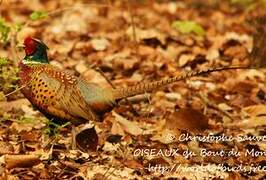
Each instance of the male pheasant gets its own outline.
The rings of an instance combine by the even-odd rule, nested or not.
[[[27,99],[45,115],[49,118],[71,121],[72,123],[79,122],[83,120],[96,120],[100,114],[110,111],[115,105],[117,101],[124,98],[151,91],[174,82],[186,79],[193,76],[197,76],[215,71],[219,71],[229,69],[247,68],[245,67],[225,67],[209,69],[197,72],[193,72],[179,76],[162,80],[146,83],[141,83],[132,87],[112,89],[113,88],[104,88],[92,83],[88,82],[81,78],[68,73],[49,64],[47,53],[48,48],[44,43],[39,40],[27,37],[24,41],[25,58],[21,61],[19,66],[20,70],[19,74],[20,78],[20,86],[25,86],[21,91]]]

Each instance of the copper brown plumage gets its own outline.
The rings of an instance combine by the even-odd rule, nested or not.
[[[233,69],[246,68],[244,67],[222,67],[209,69],[197,72],[193,72],[179,76],[162,80],[146,83],[141,83],[138,85],[126,88],[120,88],[114,89],[101,87],[95,84],[88,82],[81,78],[70,74],[49,64],[47,56],[47,46],[41,41],[28,37],[24,42],[26,56],[25,57],[20,64],[20,86],[26,85],[22,90],[22,92],[26,98],[43,113],[49,117],[53,117],[74,122],[81,120],[93,120],[97,119],[98,115],[110,111],[115,105],[118,100],[139,94],[152,91],[169,84],[192,77],[215,71],[219,71],[229,69]]]

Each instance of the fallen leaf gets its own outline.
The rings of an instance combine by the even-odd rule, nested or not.
[[[138,42],[142,40],[148,39],[152,39],[154,38],[160,41],[160,43],[164,45],[166,42],[166,35],[162,33],[154,28],[150,29],[145,29],[135,28],[135,30],[134,30],[136,33],[137,39],[136,39]],[[126,31],[126,33],[133,41],[134,37],[134,36],[132,32],[133,32],[133,28],[131,25]]]
[[[246,80],[247,78],[251,79],[255,79],[257,77],[261,79],[263,82],[265,79],[265,74],[263,72],[256,69],[248,69],[250,70],[243,71],[238,74],[237,79],[242,80]]]
[[[52,25],[54,25],[48,30],[53,34],[59,35],[59,37],[60,37],[66,34],[66,32],[74,32],[78,33],[83,34],[87,33],[87,30],[89,25],[88,21],[91,21],[91,17],[92,19],[95,15],[93,11],[89,8],[83,6],[77,5],[76,5],[72,7],[73,9],[74,10],[67,12],[69,13],[64,13],[63,17],[59,19],[54,20]]]
[[[125,135],[125,133],[123,129],[119,123],[115,121],[112,123],[111,133],[114,134],[120,135],[123,136]]]
[[[243,108],[242,111],[244,111],[250,116],[266,116],[266,105],[261,104],[259,105],[254,105]]]
[[[98,136],[96,132],[94,127],[93,127],[91,128],[90,128],[83,130],[76,135],[76,141],[77,147],[81,150],[85,152],[91,151],[95,151],[97,150],[98,142]]]
[[[143,168],[142,164],[141,164],[137,161],[133,159],[129,160],[128,159],[122,163],[124,164],[124,165],[129,168],[136,170],[143,170]]]
[[[28,106],[29,105],[22,104],[21,107],[22,111],[26,114],[25,115],[29,116],[33,116],[38,114],[39,112],[37,110],[33,110],[33,108]]]
[[[254,105],[246,107],[242,109],[242,113],[244,112],[248,114],[250,117],[244,120],[243,125],[243,127],[253,127],[262,126],[266,125],[266,105],[262,105],[263,104],[259,105]]]
[[[176,92],[171,92],[173,93],[165,93],[165,97],[169,100],[172,101],[177,101],[182,99],[182,95],[181,94]]]
[[[219,58],[220,54],[218,50],[219,49],[212,49],[208,51],[206,55],[206,59],[210,61],[213,61]]]
[[[198,111],[194,109],[190,108],[183,108],[185,109],[180,109],[180,110],[169,115],[166,120],[166,125],[164,126],[168,129],[175,131],[184,130],[194,133],[201,133],[209,128],[208,119],[205,115]]]
[[[14,152],[14,147],[8,142],[0,141],[0,154],[13,154]]]
[[[233,108],[225,103],[221,103],[217,105],[219,106],[218,107],[223,110],[225,111],[229,111],[233,110]]]
[[[38,141],[39,137],[40,139],[40,134],[37,133],[33,131],[27,132],[28,131],[24,131],[20,133],[21,139],[21,140],[26,141],[31,141],[29,142],[34,141],[32,142],[37,141]]]
[[[139,60],[136,58],[132,57],[128,57],[124,59],[120,58],[118,58],[114,60],[114,65],[119,68],[120,67],[121,67],[125,70],[129,70],[133,69],[137,67],[139,63]]]
[[[120,145],[111,143],[107,141],[104,143],[103,149],[102,147],[103,151],[108,152],[115,152],[119,150],[119,146]]]
[[[90,41],[92,46],[94,50],[98,51],[102,51],[107,49],[107,48],[110,44],[108,40],[104,38],[101,38],[97,39],[93,39]]]
[[[235,32],[227,32],[225,36],[225,39],[230,40],[235,40],[241,42],[245,42],[250,41],[250,36],[249,36],[246,34],[239,34]]]
[[[265,126],[266,124],[266,105],[260,104],[258,105],[254,105],[248,106],[242,109],[241,112],[242,117],[244,117],[243,120],[231,123],[226,126],[228,127],[235,127],[250,128],[254,128],[260,126]]]
[[[108,136],[106,140],[111,143],[117,143],[121,142],[121,140],[122,136],[120,135],[114,134],[116,135],[112,135]]]
[[[34,155],[5,155],[5,160],[6,166],[8,169],[17,168],[15,167],[20,167],[24,168],[27,167],[31,167],[40,163],[41,161],[38,156]]]
[[[24,131],[29,132],[33,129],[33,126],[31,125],[28,124],[30,123],[23,123],[13,122],[9,128],[18,132],[19,133]]]
[[[143,130],[135,123],[127,120],[127,119],[113,111],[112,110],[112,115],[114,116],[116,121],[123,127],[124,131],[132,135],[138,136],[139,135],[143,134]]]
[[[6,111],[4,112],[8,112],[12,110],[13,109],[19,109],[22,107],[20,106],[27,105],[27,106],[31,104],[30,103],[27,99],[19,99],[17,100],[4,102],[0,102],[0,109],[2,109]]]
[[[195,57],[195,55],[186,54],[182,54],[184,55],[181,55],[178,61],[179,65],[179,67],[181,67],[185,66],[188,62],[192,61]]]
[[[205,31],[200,24],[197,23],[193,21],[175,21],[171,24],[173,25],[171,26],[180,32],[184,34],[192,33],[192,32],[199,36],[203,36],[205,35]]]

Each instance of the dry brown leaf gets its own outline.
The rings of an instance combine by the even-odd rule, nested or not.
[[[76,141],[77,147],[81,150],[85,152],[91,151],[95,151],[97,150],[98,142],[98,136],[96,132],[94,127],[93,127],[91,128],[90,128],[83,130],[76,135]]]
[[[229,173],[229,175],[228,179],[235,180],[241,180],[242,178],[241,179],[241,174],[237,172],[231,172],[233,173]]]
[[[177,101],[182,99],[182,95],[181,94],[176,92],[171,92],[173,93],[165,93],[165,97],[170,101],[176,102]]]
[[[137,37],[137,41],[143,40],[146,39],[150,39],[155,38],[159,40],[163,45],[166,43],[166,35],[153,28],[154,29],[145,29],[135,28],[136,35]],[[126,34],[133,40],[134,39],[133,32],[132,34],[133,30],[133,27],[131,26],[126,30]]]
[[[119,145],[112,143],[111,143],[107,141],[104,143],[103,149],[102,147],[103,151],[108,152],[115,152],[119,150]]]
[[[138,66],[139,62],[140,61],[136,58],[132,57],[127,57],[126,59],[118,58],[114,60],[114,65],[119,68],[120,67],[121,67],[125,70],[130,70]]]
[[[237,79],[242,80],[246,80],[247,78],[252,79],[256,79],[254,78],[258,77],[262,80],[264,81],[265,79],[265,74],[262,72],[256,69],[249,69],[251,70],[242,71],[238,74]]]
[[[206,59],[210,61],[213,61],[219,58],[220,55],[218,49],[212,49],[208,51],[206,55]]]
[[[90,41],[94,50],[98,51],[102,51],[107,49],[107,48],[110,44],[108,40],[104,38],[100,38],[98,39],[93,39]]]
[[[234,32],[228,32],[227,34],[226,32],[225,39],[230,40],[235,40],[241,42],[246,42],[251,41],[250,35],[249,37],[247,34],[240,35],[242,34],[238,34]]]
[[[185,109],[180,109],[180,110],[171,114],[167,117],[166,124],[166,128],[174,131],[185,130],[192,133],[201,133],[208,129],[209,128],[208,119],[205,115],[198,111],[194,109],[190,108],[183,108]]]
[[[195,58],[195,55],[188,54],[185,54],[181,55],[178,61],[179,62],[179,66],[182,67],[184,66]]]
[[[0,141],[0,155],[5,154],[13,154],[14,152],[14,147],[8,142]]]
[[[50,33],[55,34],[60,37],[67,34],[65,33],[67,32],[75,32],[80,34],[84,34],[87,33],[88,24],[87,22],[91,21],[91,17],[92,19],[95,15],[91,8],[89,8],[86,6],[81,6],[77,4],[73,7],[72,11],[67,11],[67,13],[64,13],[63,17],[59,19],[55,19],[51,28],[49,29]]]
[[[32,131],[28,132],[24,131],[20,133],[21,139],[21,140],[26,141],[38,141],[39,137],[40,139],[40,134],[35,131]]]
[[[246,112],[249,116],[261,116],[266,115],[266,105],[261,104],[259,105],[254,105],[243,108],[242,111]]]
[[[29,123],[23,123],[13,122],[10,127],[10,129],[11,129],[18,132],[19,133],[24,131],[28,132],[32,130],[34,125],[30,125]]]
[[[242,113],[247,113],[250,117],[246,119],[245,120],[242,125],[245,127],[254,127],[266,125],[266,105],[260,104],[262,105],[254,105],[246,107],[242,109]]]
[[[31,167],[40,163],[41,161],[38,156],[34,155],[5,155],[5,160],[6,166],[9,170],[10,169],[18,167]]]
[[[137,170],[143,170],[143,168],[142,164],[141,164],[137,161],[133,159],[129,160],[128,158],[127,160],[123,162],[124,165],[129,168]]]
[[[112,115],[114,116],[116,121],[121,125],[125,132],[129,133],[129,134],[137,136],[143,134],[143,130],[135,123],[128,120],[122,116],[113,111],[112,110]]]
[[[56,44],[54,45],[54,49],[51,50],[51,53],[54,54],[55,52],[62,55],[67,54],[71,51],[72,51],[72,50],[74,46],[74,42],[72,41],[62,41],[62,43],[60,44]]]
[[[21,108],[22,110],[25,114],[26,115],[32,117],[35,115],[37,115],[39,112],[35,110],[33,110],[33,108],[28,106],[28,105],[23,104],[22,106],[21,104]]]
[[[7,102],[0,102],[0,109],[2,109],[6,112],[8,112],[12,110],[13,109],[20,109],[22,105],[30,105],[30,102],[26,99],[20,99],[16,100]]]
[[[230,111],[234,109],[233,108],[227,104],[225,103],[222,103],[218,104],[218,107],[222,110],[226,111]]]
[[[228,124],[227,127],[231,127],[254,128],[260,126],[265,126],[266,124],[266,105],[260,104],[258,105],[256,105],[248,106],[242,109],[241,112],[242,117],[244,117],[242,121],[239,121]]]
[[[124,130],[123,129],[119,123],[115,121],[113,121],[111,130],[111,134],[114,134],[124,136],[125,134]]]

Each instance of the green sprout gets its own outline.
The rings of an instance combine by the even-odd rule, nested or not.
[[[10,26],[8,26],[5,20],[1,18],[0,19],[0,43],[2,43],[6,44],[8,40],[8,37],[9,33],[11,30]]]
[[[8,64],[8,59],[5,57],[0,57],[0,66],[4,66]]]
[[[30,14],[30,19],[34,21],[36,21],[47,17],[48,15],[48,13],[43,11],[34,11],[34,12]]]
[[[177,21],[179,20],[172,22],[172,27],[179,31],[181,33],[185,34],[194,33],[199,36],[203,36],[205,35],[205,31],[202,26],[197,23],[193,21]]]
[[[17,86],[15,85],[18,79],[19,79],[17,75],[18,71],[18,68],[16,67],[8,66],[9,63],[7,58],[0,57],[0,91],[6,92],[10,92],[12,90]]]
[[[46,129],[45,127],[44,132],[45,134],[53,136],[53,135],[57,136],[59,134],[60,130],[67,126],[71,124],[71,122],[67,122],[61,125],[54,122],[50,120],[47,120]]]

